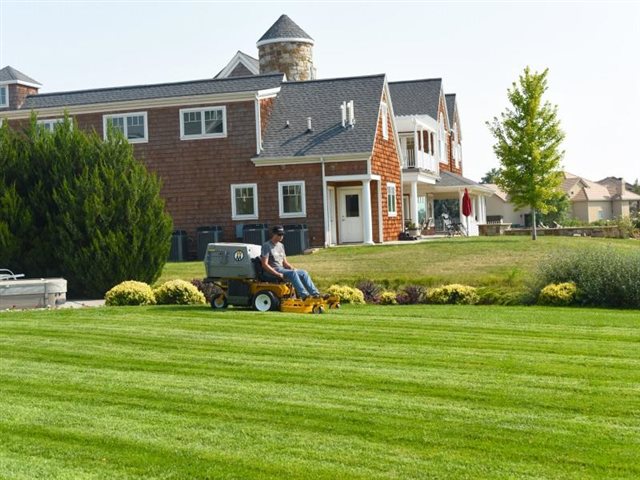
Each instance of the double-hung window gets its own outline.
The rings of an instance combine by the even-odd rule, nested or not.
[[[138,112],[134,113],[105,115],[103,117],[104,137],[106,140],[110,129],[119,130],[130,143],[144,143],[148,142],[147,112]]]
[[[258,219],[258,201],[257,184],[231,184],[231,191],[232,213],[232,219],[237,220],[241,220]]]
[[[8,87],[4,85],[0,85],[0,107],[7,107],[9,104],[9,102]]]
[[[393,217],[397,216],[397,211],[396,206],[397,202],[396,187],[396,183],[387,183],[387,198],[388,216]]]
[[[278,182],[279,198],[279,213],[281,218],[296,217],[306,217],[305,181],[293,181],[289,182]]]
[[[226,137],[226,109],[223,105],[219,107],[212,107],[188,109],[180,109],[180,136],[181,140],[215,138],[222,138]]]
[[[38,126],[44,130],[51,132],[55,130],[56,125],[63,124],[65,119],[61,118],[55,118],[57,119],[53,119],[39,120],[37,122]]]

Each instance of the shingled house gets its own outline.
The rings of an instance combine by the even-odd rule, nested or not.
[[[311,54],[314,40],[284,15],[258,40],[259,62],[240,51],[214,79],[44,94],[38,94],[40,84],[9,66],[0,70],[1,118],[15,126],[27,121],[34,111],[45,128],[53,129],[67,111],[80,128],[106,135],[108,124],[120,129],[134,147],[134,154],[163,179],[162,193],[176,229],[184,230],[195,239],[197,227],[214,225],[222,228],[222,241],[236,241],[245,224],[307,224],[311,246],[323,246],[340,243],[373,243],[397,239],[403,228],[401,205],[401,163],[388,88],[384,75],[311,81],[316,76]]]
[[[395,112],[395,121],[399,136],[403,157],[403,209],[408,222],[429,226],[428,233],[442,229],[441,214],[448,213],[454,222],[461,222],[460,206],[465,187],[469,191],[472,201],[472,214],[469,220],[469,234],[478,235],[478,224],[486,223],[486,200],[492,193],[488,188],[462,176],[463,168],[460,119],[455,94],[445,94],[441,78],[395,82],[390,82],[389,86]]]

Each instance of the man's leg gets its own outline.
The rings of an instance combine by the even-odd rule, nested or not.
[[[309,293],[314,296],[318,296],[320,294],[307,271],[298,269],[295,272],[299,278],[302,283],[306,288]]]
[[[289,282],[292,283],[297,293],[300,298],[305,298],[309,296],[309,293],[305,287],[305,286],[296,272],[297,271],[281,268],[277,268],[276,270],[284,275],[285,279]]]

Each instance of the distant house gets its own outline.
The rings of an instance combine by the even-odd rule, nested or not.
[[[501,189],[497,184],[485,184],[484,186],[492,190],[493,194],[486,199],[487,215],[487,223],[509,223],[514,227],[519,227],[530,226],[530,219],[531,217],[529,209],[517,209],[510,200],[508,194]]]
[[[632,208],[640,204],[640,196],[628,190],[626,182],[622,178],[611,177],[595,182],[568,172],[563,172],[563,181],[560,188],[567,196],[571,203],[570,217],[586,223],[590,223],[600,220],[611,220],[631,214]],[[487,201],[488,221],[495,221],[500,217],[505,222],[515,225],[530,226],[530,209],[517,210],[510,201],[507,194],[494,184],[485,185],[492,189],[494,193]]]
[[[569,198],[572,205],[572,217],[589,223],[600,220],[609,220],[630,215],[630,202],[639,201],[640,196],[632,192],[626,191],[624,180],[608,177],[598,182],[594,182],[564,171],[564,179],[562,188]]]

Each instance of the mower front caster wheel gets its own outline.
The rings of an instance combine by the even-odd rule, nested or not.
[[[222,294],[217,294],[219,295],[213,297],[211,300],[211,307],[214,309],[223,309],[227,308],[228,304],[228,301],[226,295]]]

